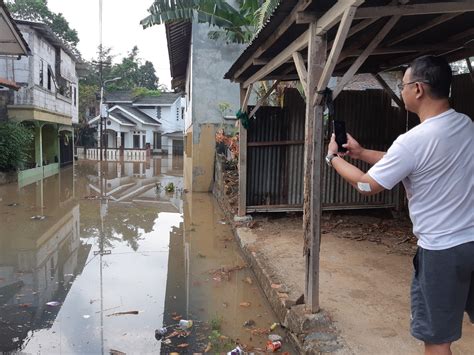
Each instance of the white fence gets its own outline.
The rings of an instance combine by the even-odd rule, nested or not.
[[[102,159],[110,161],[121,161],[119,160],[128,161],[147,161],[147,149],[123,149],[123,157],[121,157],[121,149],[102,149]],[[101,149],[98,148],[86,149],[86,159],[93,160],[100,160],[101,156]]]

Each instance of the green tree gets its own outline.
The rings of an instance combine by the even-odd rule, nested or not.
[[[222,39],[229,43],[248,43],[262,27],[278,5],[279,0],[237,0],[238,8],[233,7],[226,0],[155,0],[148,11],[150,14],[140,22],[145,29],[153,25],[182,20],[189,20],[208,24],[217,28],[217,30],[209,30],[208,37],[215,40]]]
[[[0,171],[9,171],[16,170],[29,160],[30,156],[29,155],[31,144],[33,140],[33,134],[30,128],[28,128],[19,123],[13,122],[0,122]]]
[[[54,33],[74,49],[76,49],[79,39],[77,31],[71,28],[70,27],[68,22],[61,13],[55,13],[49,10],[47,3],[47,0],[12,0],[6,4],[13,17],[24,20],[42,22],[50,26]]]

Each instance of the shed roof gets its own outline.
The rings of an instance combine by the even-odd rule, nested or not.
[[[133,106],[171,106],[181,95],[180,93],[168,92],[163,92],[158,96],[149,96],[139,97],[135,98],[131,90],[119,90],[115,91],[106,93],[106,102],[111,103],[122,103],[133,104]]]
[[[366,0],[357,8],[349,33],[334,71],[334,75],[342,75],[355,61],[372,40],[392,17],[402,15],[393,27],[359,69],[357,73],[377,73],[398,68],[420,55],[425,54],[445,55],[447,59],[453,61],[474,55],[474,1],[413,0],[404,5],[392,0]],[[264,27],[225,74],[225,78],[244,83],[307,31],[309,26],[308,22],[329,14],[337,0],[281,0],[280,4]],[[264,76],[261,80],[280,77],[284,80],[297,80],[296,67],[289,59]],[[330,51],[338,29],[339,17],[327,26],[328,52]],[[307,50],[307,45],[297,49],[304,55]]]

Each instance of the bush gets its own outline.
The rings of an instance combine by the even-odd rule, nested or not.
[[[31,144],[34,138],[32,130],[19,123],[9,122],[0,122],[0,171],[9,171],[16,170],[24,163],[28,161],[29,157],[29,152]]]

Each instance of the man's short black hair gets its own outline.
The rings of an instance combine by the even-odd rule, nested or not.
[[[412,61],[409,67],[411,69],[411,73],[413,80],[418,80],[423,81],[429,84],[431,96],[438,99],[449,98],[450,89],[452,78],[452,71],[448,62],[442,57],[438,57],[430,55],[426,55],[418,58]]]

